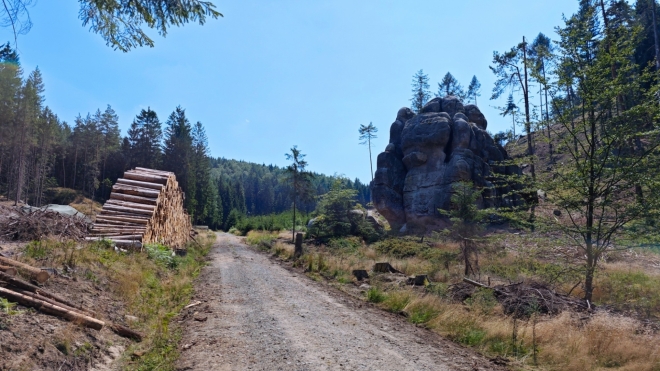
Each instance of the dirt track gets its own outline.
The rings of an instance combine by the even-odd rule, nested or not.
[[[320,283],[315,282],[301,274],[287,270],[264,255],[244,245],[236,236],[220,234],[210,256],[212,260],[202,273],[196,287],[195,299],[205,302],[185,312],[183,347],[181,358],[177,366],[179,370],[472,370],[501,370],[486,359],[448,341],[431,332],[408,323],[400,316],[387,313]]]

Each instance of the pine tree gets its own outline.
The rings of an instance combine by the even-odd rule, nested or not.
[[[505,106],[501,113],[502,116],[512,115],[512,131],[514,138],[516,135],[516,127],[515,116],[518,110],[518,106],[515,104],[514,99],[512,94],[509,94],[506,105]]]
[[[311,198],[313,193],[312,188],[312,184],[313,174],[307,171],[306,168],[308,164],[304,158],[307,156],[303,154],[295,145],[290,149],[290,153],[285,154],[286,159],[292,163],[286,168],[286,175],[291,186],[292,191],[293,209],[293,217],[292,242],[295,241],[296,221],[296,206],[299,199],[303,201]]]
[[[372,180],[373,183],[373,170],[371,150],[371,140],[377,138],[376,134],[378,131],[377,127],[375,127],[370,121],[370,124],[366,126],[362,124],[360,125],[359,132],[360,135],[359,138],[361,140],[360,144],[366,144],[368,145],[370,161]]]
[[[428,76],[424,74],[421,68],[413,77],[412,86],[412,90],[411,107],[414,112],[419,113],[423,107],[431,97],[431,93],[429,89],[429,80]]]
[[[548,74],[548,70],[552,65],[554,48],[551,40],[541,32],[532,43],[530,49],[530,59],[532,67],[531,74],[539,84],[539,92],[541,120],[546,128],[547,132],[549,151],[550,162],[552,162],[553,154],[553,146],[549,113],[548,92],[549,87]],[[544,95],[545,97],[545,108],[543,103]]]

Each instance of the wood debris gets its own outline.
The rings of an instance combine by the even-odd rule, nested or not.
[[[23,241],[41,240],[47,238],[69,239],[79,241],[84,239],[87,234],[88,225],[84,218],[63,214],[47,209],[27,210],[23,210],[19,208],[11,208],[11,212],[8,217],[0,219],[0,237],[8,240]]]

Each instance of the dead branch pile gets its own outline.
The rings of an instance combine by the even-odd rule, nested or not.
[[[112,323],[99,319],[96,313],[73,303],[40,287],[34,285],[6,273],[0,271],[0,297],[4,298],[12,302],[16,302],[26,307],[34,308],[42,312],[62,318],[82,326],[88,327],[97,330],[101,330],[104,326],[108,326],[112,330],[119,335],[141,341],[143,335],[120,325]]]
[[[71,239],[76,240],[83,240],[87,234],[88,226],[84,219],[77,216],[70,216],[46,209],[38,209],[34,211],[27,211],[17,208],[11,209],[11,213],[0,220],[0,238],[8,240],[25,241],[39,240],[45,238]]]
[[[534,314],[546,314],[555,315],[567,310],[582,312],[593,310],[595,306],[580,299],[563,294],[557,292],[540,283],[533,283],[525,284],[521,282],[509,285],[488,286],[479,282],[464,278],[463,283],[452,286],[452,294],[454,298],[463,301],[472,296],[476,287],[484,288],[493,290],[494,296],[503,307],[505,313],[520,318],[525,317],[529,317]]]
[[[109,200],[105,203],[92,228],[90,240],[95,240],[103,238],[111,240],[119,247],[142,247],[142,244],[159,243],[175,248],[183,248],[189,239],[192,226],[190,219],[183,206],[184,195],[176,180],[174,173],[138,167],[135,169],[126,171],[123,178],[118,179],[112,190]]]

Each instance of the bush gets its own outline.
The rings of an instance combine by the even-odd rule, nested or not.
[[[169,268],[174,268],[176,265],[172,250],[168,247],[160,244],[145,244],[144,247],[148,257],[153,260],[157,263]]]

